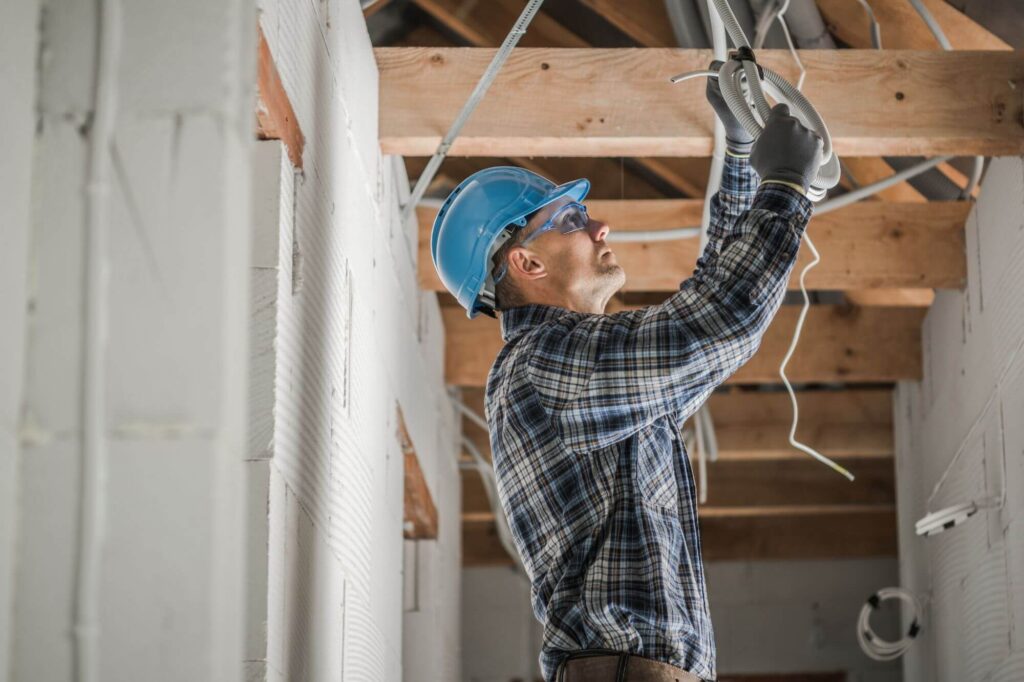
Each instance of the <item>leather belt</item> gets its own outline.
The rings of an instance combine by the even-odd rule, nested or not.
[[[631,654],[604,650],[584,651],[571,653],[559,667],[556,677],[556,682],[703,682],[702,678],[673,665]]]

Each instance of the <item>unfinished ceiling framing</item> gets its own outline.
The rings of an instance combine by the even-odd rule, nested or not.
[[[798,384],[802,418],[798,437],[858,475],[852,485],[788,445],[790,402],[780,390],[779,365],[793,332],[798,307],[784,305],[755,356],[709,402],[720,446],[720,460],[708,466],[708,502],[699,509],[706,559],[819,558],[896,555],[891,387],[896,381],[921,379],[920,326],[937,289],[962,287],[966,273],[964,231],[971,201],[951,201],[966,185],[970,166],[959,159],[940,165],[921,180],[900,183],[862,202],[813,219],[810,226],[823,259],[807,280],[815,302],[788,375]],[[473,171],[496,163],[522,166],[561,182],[585,176],[593,181],[590,209],[617,230],[648,230],[699,224],[712,144],[712,114],[703,97],[703,80],[670,86],[669,75],[706,66],[710,51],[678,48],[663,0],[551,0],[545,4],[453,148],[429,192],[438,198]],[[807,71],[805,92],[827,121],[845,168],[840,192],[885,178],[909,156],[994,156],[1024,153],[1024,56],[942,0],[925,0],[955,49],[945,52],[906,0],[869,0],[880,25],[884,50],[871,49],[868,18],[859,4],[850,0],[815,0],[837,49],[800,50]],[[416,178],[525,3],[521,0],[380,0],[366,11],[380,71],[380,138],[383,152],[405,156],[410,177]],[[447,336],[445,379],[462,390],[467,405],[482,414],[484,378],[502,342],[495,320],[469,320],[438,281],[426,247],[435,209],[419,207],[419,278],[421,289],[439,292]],[[697,257],[696,239],[654,243],[616,244],[628,283],[611,305],[613,310],[664,300],[692,270]],[[475,469],[463,470],[464,564],[471,565],[511,563],[496,534],[494,519]],[[786,50],[763,50],[758,58],[792,81],[798,72]],[[466,421],[465,434],[489,457],[487,433]]]

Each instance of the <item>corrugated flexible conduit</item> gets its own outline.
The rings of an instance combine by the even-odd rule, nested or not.
[[[114,131],[117,103],[117,81],[121,42],[121,17],[119,0],[99,0],[96,72],[85,187],[85,223],[86,251],[83,299],[84,307],[83,365],[80,404],[82,427],[78,549],[76,558],[73,627],[73,678],[80,682],[96,682],[99,678],[99,630],[101,573],[104,547],[107,482],[107,351],[109,311],[109,219],[108,204],[111,172],[110,149]]]

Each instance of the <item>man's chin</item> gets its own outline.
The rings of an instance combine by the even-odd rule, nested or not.
[[[614,286],[613,293],[621,289],[624,285],[626,281],[626,276],[625,272],[621,266],[616,263],[614,264],[607,264],[603,266],[601,274],[602,278],[608,280],[610,286]]]

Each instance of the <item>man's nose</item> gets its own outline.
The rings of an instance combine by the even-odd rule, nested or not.
[[[595,219],[591,219],[588,226],[588,230],[593,241],[600,242],[604,240],[610,231],[609,225],[603,221]]]

